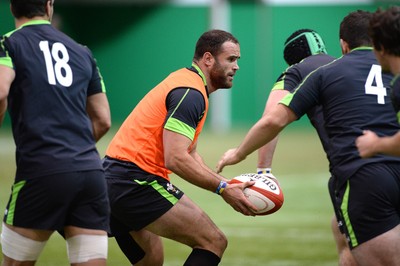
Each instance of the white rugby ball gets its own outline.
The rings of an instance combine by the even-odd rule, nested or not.
[[[250,202],[251,202],[256,206],[258,210],[256,213],[258,215],[265,215],[273,213],[280,209],[282,206],[284,201],[284,197],[280,186],[276,179],[265,174],[248,173],[246,174],[242,174],[238,176],[233,178],[229,183],[233,184],[236,183],[243,183],[247,181],[255,181],[255,184],[247,188],[245,188],[243,192]]]

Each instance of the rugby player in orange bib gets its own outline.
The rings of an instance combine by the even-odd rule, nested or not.
[[[112,232],[121,248],[133,265],[162,265],[164,260],[162,243],[160,236],[174,240],[191,247],[192,251],[183,265],[218,265],[227,246],[227,239],[223,233],[202,210],[179,189],[171,183],[169,176],[172,172],[194,185],[218,194],[237,211],[247,215],[254,215],[253,210],[257,209],[244,197],[243,190],[255,182],[248,182],[241,184],[228,184],[227,179],[211,170],[203,161],[196,148],[198,137],[205,122],[209,105],[208,96],[219,88],[231,88],[235,74],[239,68],[240,48],[238,40],[230,33],[220,30],[210,30],[201,36],[196,45],[192,66],[180,69],[172,73],[148,93],[137,105],[124,122],[109,145],[103,165],[106,173],[112,216],[110,225]]]

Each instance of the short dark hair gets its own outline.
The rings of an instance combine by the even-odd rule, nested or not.
[[[17,18],[25,17],[28,18],[32,18],[36,16],[44,16],[46,13],[46,6],[47,2],[52,0],[10,0],[11,8],[14,17]]]
[[[368,34],[368,30],[370,21],[372,17],[372,13],[368,11],[358,10],[348,14],[342,21],[340,25],[339,38],[346,41],[350,49],[353,49],[362,46],[372,46],[372,41]]]
[[[394,55],[400,56],[400,6],[394,6],[389,8],[385,11],[378,9],[372,16],[369,26],[369,34],[372,40],[373,45],[375,49],[379,51],[384,48],[386,53]]]
[[[195,50],[194,57],[195,60],[199,60],[204,54],[204,53],[209,52],[213,55],[216,56],[221,52],[221,45],[228,41],[232,42],[236,44],[239,44],[238,40],[230,33],[222,30],[214,29],[213,29],[202,34],[198,40],[196,44]]]
[[[322,39],[318,33],[310,29],[300,29],[291,34],[285,41],[284,52],[284,58],[287,64],[290,65],[297,63],[309,56],[321,53],[327,53],[326,50],[325,45]]]

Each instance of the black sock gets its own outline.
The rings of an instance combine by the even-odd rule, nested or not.
[[[218,265],[221,260],[217,255],[210,251],[202,249],[193,249],[191,253],[187,259],[184,264],[184,266],[214,266]]]

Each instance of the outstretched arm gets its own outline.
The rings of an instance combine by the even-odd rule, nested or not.
[[[250,154],[275,138],[284,127],[298,118],[293,111],[289,108],[284,105],[278,104],[273,110],[266,115],[261,118],[250,130],[245,137],[243,141],[238,148],[229,150],[224,154],[218,163],[217,168],[217,173],[221,172],[226,165],[232,165],[237,163],[243,160]]]
[[[271,168],[272,166],[272,162],[274,154],[278,140],[278,136],[275,137],[275,138],[263,146],[258,150],[258,159],[257,168]],[[264,111],[263,116],[267,115],[279,102],[286,95],[290,92],[287,91],[282,89],[280,90],[272,90],[268,98]]]
[[[164,129],[163,135],[164,155],[166,167],[185,180],[197,186],[215,193],[221,181],[226,183],[228,180],[222,176],[216,173],[206,166],[201,158],[197,153],[195,149],[188,153],[188,148],[191,144],[191,140],[185,136],[169,130]],[[242,184],[226,184],[226,186],[220,194],[226,202],[232,206],[235,210],[244,214],[245,215],[254,215],[253,211],[258,209],[250,203],[243,194],[243,189],[254,184],[254,182],[247,182]]]

